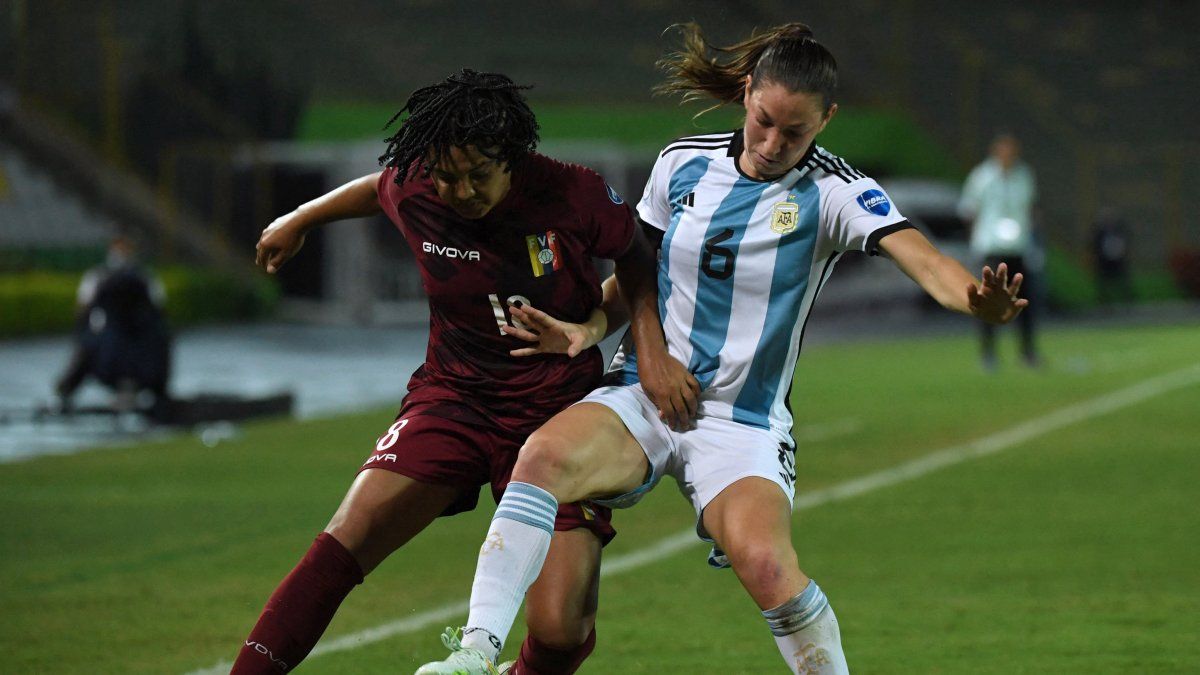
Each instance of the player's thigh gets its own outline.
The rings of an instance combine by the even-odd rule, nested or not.
[[[539,577],[529,589],[526,598],[526,619],[530,634],[552,647],[568,649],[583,643],[594,626],[597,609],[601,552],[601,540],[590,530],[578,528],[554,533],[548,555]]]
[[[765,478],[751,475],[732,483],[705,507],[702,518],[704,526],[727,556],[738,578],[754,600],[763,609],[777,606],[799,592],[807,582],[807,578],[800,569],[791,539],[791,504],[779,485]]]
[[[400,547],[421,531],[459,497],[460,491],[457,487],[421,482],[407,476],[383,469],[366,469],[358,474],[325,531],[332,535],[355,556],[364,572],[368,573],[393,551]]]
[[[562,503],[627,493],[641,486],[646,477],[649,465],[642,447],[613,410],[601,404],[582,402],[559,413],[531,435],[522,448],[513,473],[513,480],[532,483],[544,487]]]
[[[703,526],[726,553],[741,551],[756,546],[770,545],[774,547],[791,549],[791,505],[787,496],[776,483],[762,477],[750,476],[735,481],[723,490],[705,506],[702,517]]]
[[[800,590],[804,582],[791,541],[791,512],[795,475],[795,459],[793,447],[770,431],[726,420],[703,418],[697,421],[697,428],[681,435],[680,446],[684,462],[680,487],[696,506],[700,516],[699,531],[712,537],[727,556],[741,582],[762,608],[775,606]]]
[[[472,509],[476,503],[479,485],[488,480],[491,436],[476,426],[464,423],[447,414],[434,402],[407,403],[396,419],[377,440],[327,530],[354,554],[365,571],[369,571],[393,551],[406,543],[437,517]]]

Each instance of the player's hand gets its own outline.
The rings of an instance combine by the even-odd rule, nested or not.
[[[565,354],[570,357],[574,357],[595,344],[602,338],[603,327],[599,335],[587,325],[561,321],[529,305],[521,303],[514,303],[509,306],[510,312],[517,326],[505,325],[501,327],[502,332],[532,344],[528,347],[511,350],[510,355],[520,357],[549,353]]]
[[[646,395],[658,409],[660,418],[673,429],[680,431],[690,428],[696,415],[700,390],[699,383],[683,364],[664,350],[660,356],[653,358],[647,358],[642,354],[638,355],[638,376]]]
[[[973,315],[982,320],[994,324],[1003,324],[1009,322],[1028,306],[1029,300],[1017,297],[1023,280],[1023,275],[1018,273],[1009,280],[1007,265],[1001,262],[994,273],[987,265],[982,269],[982,285],[977,287],[974,283],[967,286],[968,305]]]
[[[282,267],[284,263],[295,255],[304,244],[306,231],[297,213],[294,211],[276,219],[264,229],[256,246],[256,265],[263,268],[269,273],[274,274]]]

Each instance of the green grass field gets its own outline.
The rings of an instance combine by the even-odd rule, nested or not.
[[[838,612],[848,658],[855,673],[1194,673],[1200,661],[1200,488],[1200,341],[1193,326],[1057,331],[1044,335],[1047,368],[1034,372],[1011,365],[993,377],[978,372],[974,341],[965,337],[811,348],[800,361],[795,390],[798,436],[812,435],[799,452],[800,494],[806,494],[984,437],[998,439],[999,452],[797,513],[794,536],[804,569],[820,582]],[[278,421],[247,426],[241,438],[207,449],[195,437],[0,466],[0,672],[183,673],[231,659],[271,590],[325,524],[374,438],[390,421],[391,411],[304,423]],[[763,621],[730,572],[709,570],[700,544],[603,581],[598,648],[581,673],[764,673],[785,671]],[[469,590],[477,546],[491,514],[490,499],[476,512],[439,522],[390,560],[350,596],[325,636],[335,639],[464,599]],[[438,624],[310,658],[303,673],[407,672],[441,653]],[[636,509],[618,513],[620,535],[605,554],[614,559],[689,528],[691,510],[667,481]],[[1181,370],[1185,377],[1169,390],[1142,389],[1143,397],[1096,407],[1097,398]],[[1073,405],[1078,421],[1037,430],[1037,422]]]

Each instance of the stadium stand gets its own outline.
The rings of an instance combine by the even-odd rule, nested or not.
[[[257,177],[229,177],[228,148],[290,137],[304,101],[399,101],[406,92],[466,65],[501,70],[535,86],[534,101],[645,105],[659,76],[652,65],[668,43],[661,31],[673,22],[695,19],[720,43],[781,21],[804,20],[840,55],[845,105],[906,110],[957,156],[964,170],[977,160],[996,129],[1013,129],[1025,142],[1025,155],[1038,169],[1048,236],[1053,244],[1083,256],[1096,211],[1109,206],[1128,214],[1139,245],[1133,253],[1142,264],[1161,264],[1173,245],[1200,238],[1200,225],[1185,205],[1200,188],[1200,128],[1178,124],[1200,105],[1197,56],[1189,41],[1200,29],[1200,15],[1187,3],[1164,3],[1152,13],[1135,4],[1106,1],[1081,6],[1025,1],[1012,3],[849,0],[834,5],[702,0],[686,3],[584,0],[556,5],[552,12],[529,0],[500,3],[443,3],[424,0],[313,0],[299,10],[279,0],[241,4],[233,21],[227,7],[210,4],[121,0],[78,7],[71,23],[55,20],[54,3],[28,4],[18,27],[12,15],[0,17],[0,29],[20,38],[1,48],[0,78],[10,80],[41,113],[63,117],[112,163],[136,168],[147,187],[193,214],[197,229],[215,231],[238,247],[277,204],[238,205]]]
[[[0,175],[5,176],[0,182],[4,187],[0,191],[0,222],[4,223],[3,240],[5,247],[103,247],[115,227],[110,218],[90,211],[74,191],[59,188],[48,174],[29,164],[17,149],[0,142]]]

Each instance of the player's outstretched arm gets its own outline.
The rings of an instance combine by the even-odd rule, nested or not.
[[[905,229],[886,236],[880,242],[880,248],[903,271],[945,308],[974,316],[989,323],[1000,324],[1012,321],[1030,302],[1018,296],[1023,277],[1020,273],[1009,279],[1006,265],[1002,263],[994,273],[988,266],[983,268],[981,281],[976,279],[957,261],[941,253],[916,229]]]
[[[298,207],[293,211],[276,219],[265,228],[256,247],[256,264],[272,274],[276,273],[302,246],[308,232],[321,225],[338,220],[372,215],[381,211],[378,201],[376,187],[380,176],[378,172],[350,182]]]
[[[627,252],[615,262],[615,274],[621,296],[628,308],[631,328],[637,353],[638,376],[644,391],[657,408],[661,419],[675,429],[686,429],[696,414],[700,389],[698,382],[685,366],[669,354],[658,309],[658,295],[655,251],[640,228],[636,228],[634,238]]]

